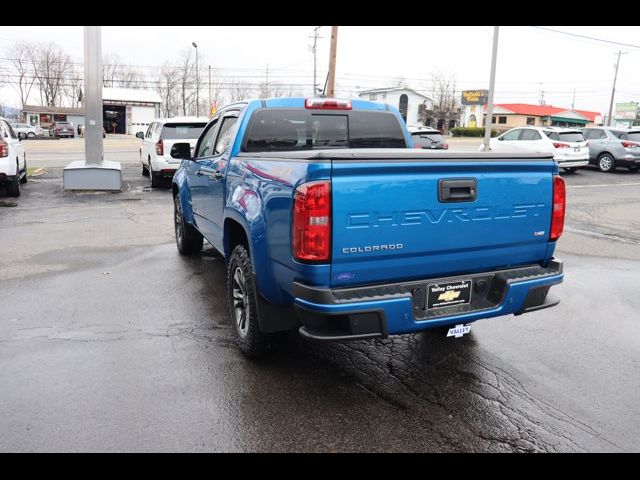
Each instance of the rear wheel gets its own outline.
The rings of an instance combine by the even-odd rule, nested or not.
[[[33,132],[28,132],[27,135],[28,138],[33,138],[35,137],[35,133]]]
[[[607,173],[611,172],[615,170],[615,161],[613,157],[608,153],[604,153],[598,157],[598,166],[601,171]]]
[[[179,195],[174,196],[174,223],[177,248],[181,254],[186,255],[197,253],[201,251],[203,244],[203,236],[191,225],[185,222]]]
[[[228,299],[233,333],[235,342],[242,353],[249,357],[258,357],[267,352],[277,336],[260,332],[257,307],[257,296],[254,282],[250,256],[248,251],[244,245],[237,245],[231,255],[227,270],[227,281]]]
[[[26,158],[25,156],[24,167],[24,174],[21,179],[20,182],[20,183],[24,184],[27,183],[27,167]]]
[[[152,165],[150,161],[149,160],[148,171],[148,175],[150,178],[150,184],[152,188],[157,188],[160,186],[161,180],[160,175],[153,172]]]
[[[18,162],[16,162],[16,180],[6,183],[6,191],[8,196],[12,197],[16,197],[20,196],[20,175]]]

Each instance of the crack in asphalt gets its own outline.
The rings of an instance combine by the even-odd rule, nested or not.
[[[499,360],[482,351],[473,351],[476,343],[468,338],[456,343],[447,343],[445,339],[436,339],[428,333],[372,341],[334,344],[310,345],[309,352],[320,361],[353,377],[355,382],[368,392],[407,415],[417,415],[422,422],[432,427],[442,443],[464,451],[469,449],[469,436],[481,442],[471,442],[480,450],[531,452],[542,451],[584,451],[588,450],[576,436],[589,438],[619,449],[618,445],[605,438],[592,428],[563,411],[531,394],[516,377],[494,364]]]

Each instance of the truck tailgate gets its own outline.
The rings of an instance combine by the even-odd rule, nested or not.
[[[471,273],[543,262],[546,256],[552,208],[553,174],[557,168],[551,158],[526,158],[474,159],[472,154],[465,157],[438,158],[382,159],[378,158],[334,159],[332,166],[332,190],[333,226],[331,286],[340,286],[400,281]]]

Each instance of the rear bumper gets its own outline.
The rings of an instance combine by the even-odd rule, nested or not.
[[[588,158],[583,160],[572,160],[558,161],[558,165],[561,169],[562,168],[583,167],[588,166],[589,162]]]
[[[473,322],[480,319],[512,314],[518,315],[558,305],[559,300],[551,298],[548,294],[550,287],[563,281],[562,261],[553,259],[547,267],[533,266],[452,277],[343,289],[330,289],[294,283],[294,307],[302,325],[299,330],[301,335],[311,339],[331,341],[383,337],[390,335],[417,332],[435,327]],[[430,309],[425,308],[426,289],[428,284],[451,282],[462,279],[471,281],[471,300],[469,304]]]
[[[625,155],[616,158],[616,166],[629,166],[640,165],[640,154],[630,153],[626,153]]]

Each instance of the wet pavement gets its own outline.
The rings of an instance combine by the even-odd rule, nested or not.
[[[567,177],[570,207],[558,254],[565,262],[566,282],[554,290],[563,299],[559,307],[527,315],[483,320],[472,325],[471,334],[457,340],[430,332],[373,341],[317,345],[292,334],[284,349],[259,360],[247,360],[233,347],[226,305],[224,261],[209,247],[193,259],[179,256],[173,243],[171,197],[167,190],[150,190],[135,165],[124,165],[125,193],[64,194],[60,169],[50,167],[43,176],[31,179],[18,199],[6,198],[0,190],[0,236],[7,247],[0,252],[0,427],[0,451],[639,451],[640,443],[640,390],[637,386],[640,348],[640,298],[636,293],[640,272],[638,238],[640,175],[583,171]]]

